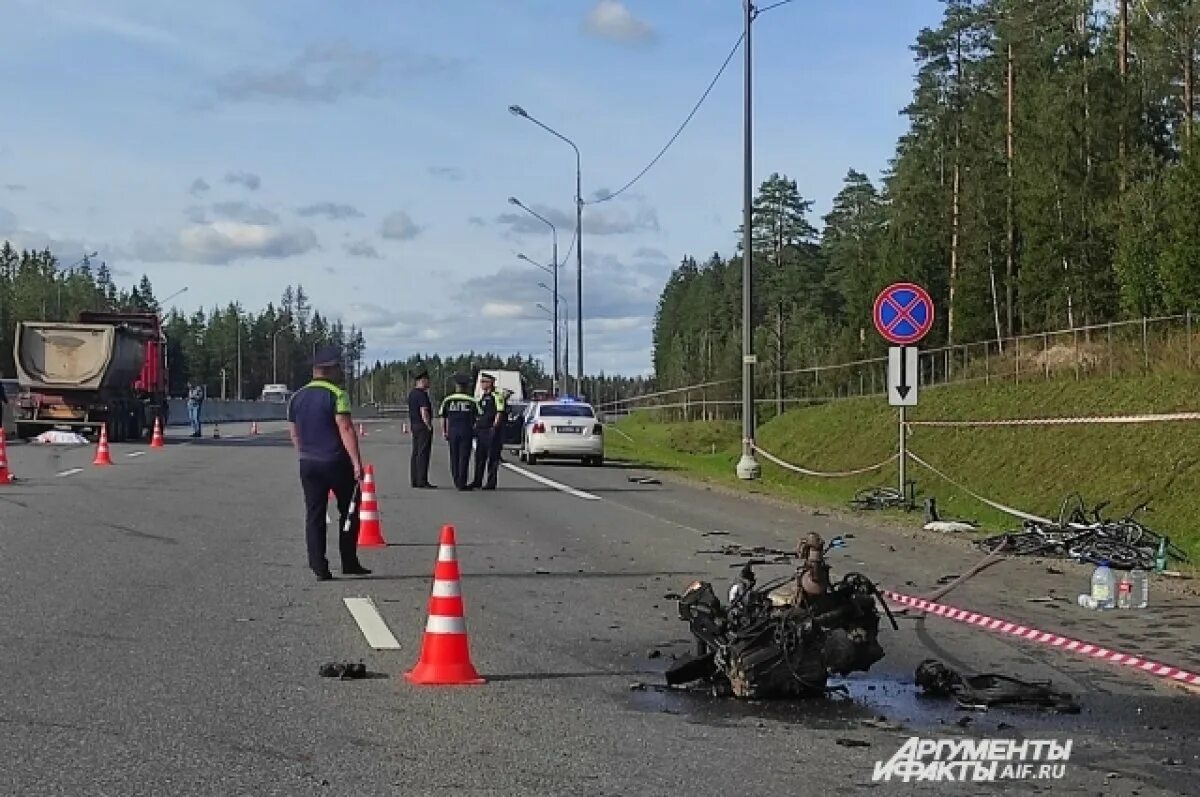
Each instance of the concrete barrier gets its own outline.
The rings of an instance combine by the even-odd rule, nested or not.
[[[201,420],[203,424],[260,421],[279,421],[286,420],[287,404],[279,402],[247,401],[208,399],[203,403],[201,411]],[[189,422],[187,402],[182,399],[173,399],[168,402],[168,426],[187,426]],[[356,418],[372,418],[379,417],[378,411],[372,407],[354,407],[351,415]]]

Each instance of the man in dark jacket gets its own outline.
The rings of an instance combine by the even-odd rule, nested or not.
[[[326,516],[330,491],[335,496],[339,512],[339,551],[343,574],[349,575],[367,575],[372,572],[360,564],[357,554],[359,523],[357,512],[348,518],[357,487],[363,476],[363,464],[351,416],[349,395],[337,384],[344,378],[341,350],[328,346],[316,351],[313,358],[313,379],[293,395],[288,404],[287,417],[291,438],[299,459],[300,473],[305,502],[307,547],[309,566],[320,581],[333,579],[326,556]]]
[[[410,462],[410,478],[412,487],[420,489],[435,489],[435,485],[430,484],[428,476],[433,435],[433,416],[432,405],[429,393],[430,381],[428,371],[422,368],[415,376],[416,382],[407,399],[412,447]]]

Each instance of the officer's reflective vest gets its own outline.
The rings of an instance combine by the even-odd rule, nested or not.
[[[464,424],[467,429],[473,428],[476,417],[480,414],[480,409],[477,401],[471,396],[461,393],[454,393],[445,397],[441,405],[439,413],[442,417],[447,418],[453,426],[456,421]]]

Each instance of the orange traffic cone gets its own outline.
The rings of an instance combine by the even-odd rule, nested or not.
[[[402,432],[406,434],[409,433],[409,425],[406,421],[402,426]]]
[[[101,432],[97,448],[96,455],[92,464],[95,466],[109,466],[114,464],[111,458],[109,447],[107,429],[106,425],[101,427]]]
[[[362,502],[359,512],[360,525],[357,543],[359,547],[384,547],[388,544],[382,535],[378,503],[375,489],[374,472],[373,466],[367,465],[365,469],[362,486]]]
[[[10,484],[15,480],[8,466],[6,446],[6,438],[4,429],[0,425],[0,485],[6,485]]]
[[[404,676],[411,683],[425,685],[461,685],[486,683],[478,673],[471,660],[460,583],[460,574],[456,556],[455,530],[453,526],[447,525],[442,529],[426,628],[420,657],[416,666]]]
[[[150,448],[160,448],[164,447],[164,440],[162,427],[160,418],[156,417],[153,432]]]
[[[249,434],[252,436],[255,436],[259,434],[259,430],[256,421],[253,421],[251,425]]]
[[[359,425],[359,437],[363,438],[367,437],[367,433],[365,428],[365,424],[361,423]]]

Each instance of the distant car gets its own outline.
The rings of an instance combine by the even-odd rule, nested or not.
[[[289,399],[292,393],[285,384],[266,384],[263,389],[260,397],[260,401],[278,403],[286,403]]]
[[[603,427],[596,417],[593,407],[589,404],[568,399],[536,402],[529,405],[525,415],[520,457],[522,461],[532,464],[543,458],[564,459],[577,459],[588,465],[602,465],[604,461],[604,446]]]

